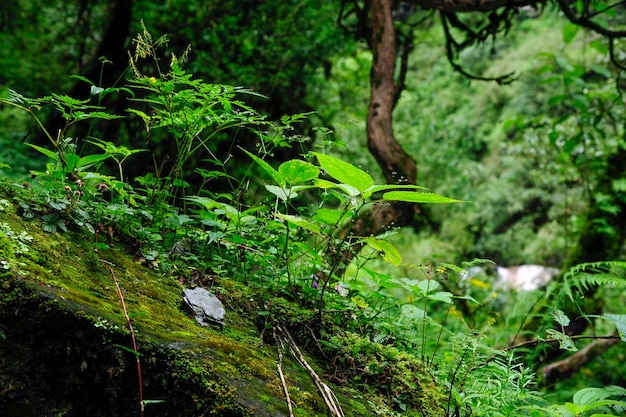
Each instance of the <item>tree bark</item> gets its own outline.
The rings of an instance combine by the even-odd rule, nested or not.
[[[393,132],[392,123],[393,111],[396,100],[397,88],[395,83],[396,47],[396,39],[394,25],[392,18],[392,0],[372,0],[370,13],[371,21],[371,44],[373,59],[370,80],[371,91],[367,117],[368,148],[379,164],[388,183],[408,183],[415,184],[417,179],[417,170],[415,162],[412,157],[405,152],[395,138]]]
[[[112,87],[121,77],[128,66],[127,44],[130,37],[132,18],[133,0],[116,0],[110,2],[106,10],[108,17],[107,23],[102,32],[101,41],[94,50],[89,53],[86,62],[81,62],[77,65],[83,69],[80,74],[102,88]],[[65,127],[66,122],[58,112],[53,112],[46,121],[46,130],[55,138],[58,131]],[[73,98],[84,99],[89,98],[91,86],[82,81],[77,81],[70,91],[63,93]],[[108,137],[113,137],[120,126],[120,122],[114,123],[108,122]],[[43,144],[48,140],[44,133],[40,132],[34,139],[34,143]],[[101,56],[107,58],[112,64],[107,66],[102,70]],[[115,104],[118,108],[122,104],[118,99]],[[73,136],[80,136],[80,132],[75,132]]]
[[[392,125],[393,110],[397,101],[399,90],[395,80],[396,58],[396,37],[392,14],[392,0],[372,0],[370,12],[371,30],[369,37],[373,58],[370,76],[370,97],[367,116],[367,129],[368,148],[382,170],[387,184],[416,184],[417,174],[416,162],[407,154],[395,138]],[[419,212],[417,204],[381,202],[362,215],[349,227],[344,230],[341,237],[345,239],[349,236],[366,236],[382,234],[390,227],[401,227],[414,223],[415,215]],[[333,273],[338,277],[342,276],[346,267],[361,247],[353,247],[338,254],[340,265]]]

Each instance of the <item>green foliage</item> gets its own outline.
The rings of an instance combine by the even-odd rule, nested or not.
[[[260,156],[247,152],[252,159],[277,185],[267,184],[266,188],[274,199],[274,211],[270,212],[263,203],[247,207],[237,200],[240,190],[215,195],[205,188],[193,196],[175,190],[184,188],[184,173],[190,157],[201,148],[206,150],[215,133],[233,127],[251,128],[258,133],[265,153],[284,140],[281,126],[271,125],[235,96],[246,91],[227,86],[207,84],[187,75],[174,57],[168,72],[162,74],[155,52],[158,45],[145,30],[136,40],[137,52],[133,62],[136,75],[125,90],[141,106],[148,105],[150,112],[132,107],[126,113],[142,118],[149,136],[152,130],[164,129],[179,151],[170,172],[156,171],[139,179],[140,188],[135,189],[126,180],[123,167],[140,151],[96,138],[87,141],[103,153],[82,154],[76,140],[63,135],[70,126],[98,119],[105,122],[118,118],[107,114],[101,106],[55,94],[41,99],[28,99],[14,92],[5,102],[28,113],[38,122],[37,110],[49,104],[62,113],[67,123],[56,138],[46,132],[52,149],[37,145],[30,146],[49,159],[45,172],[33,174],[29,186],[14,188],[15,198],[25,217],[41,219],[43,230],[50,233],[65,232],[71,227],[83,227],[92,232],[103,231],[111,237],[121,233],[139,241],[142,257],[165,270],[179,266],[187,271],[193,264],[211,273],[228,274],[262,290],[268,300],[275,294],[289,295],[310,308],[317,303],[320,318],[328,306],[358,311],[356,329],[384,312],[385,300],[364,290],[352,289],[349,298],[338,286],[336,273],[345,266],[341,254],[366,245],[396,266],[403,261],[392,243],[383,238],[351,235],[350,228],[366,208],[385,201],[457,202],[452,199],[423,191],[423,187],[377,185],[368,173],[339,159],[323,153],[311,153],[306,157],[317,160],[319,167],[308,161],[298,159],[286,161],[275,169]],[[400,361],[392,367],[393,372],[408,375],[398,380],[398,392],[391,399],[400,411],[411,408],[436,409],[438,400],[427,398],[427,390],[408,376],[419,364]],[[435,281],[424,287],[416,281],[409,286],[423,299],[451,304],[451,296],[437,291]],[[137,60],[143,57],[152,58],[160,77],[148,77],[139,72]],[[320,202],[317,208],[308,213],[296,200],[303,193],[317,196]],[[323,270],[330,276],[319,289],[311,287],[310,273]],[[101,173],[107,160],[115,161],[118,178]],[[160,242],[177,242],[169,252]],[[265,308],[272,314],[278,314],[270,302]],[[299,117],[283,118],[284,123],[296,122]],[[237,184],[247,184],[247,178],[237,178]],[[378,303],[370,309],[366,297]],[[274,133],[268,134],[262,127],[270,127]],[[391,350],[386,360],[399,353]],[[390,289],[398,285],[389,280]],[[378,349],[373,342],[368,349]],[[206,170],[206,178],[214,176]]]
[[[621,288],[626,285],[626,263],[619,261],[606,261],[604,262],[595,262],[579,264],[572,267],[564,276],[565,288],[570,299],[572,300],[575,298],[570,288],[575,288],[581,291],[586,290],[594,286],[609,286]]]
[[[609,386],[601,388],[596,388],[592,387],[581,389],[574,394],[572,402],[567,402],[564,404],[556,404],[545,407],[535,407],[529,408],[531,416],[537,416],[555,417],[559,416],[576,417],[592,416],[607,416],[612,417],[623,414],[626,410],[626,388],[615,386]]]
[[[136,51],[130,62],[136,76],[131,82],[131,87],[141,93],[136,102],[147,104],[148,110],[132,109],[126,110],[138,116],[144,124],[149,139],[153,130],[165,130],[167,140],[171,141],[176,157],[169,172],[156,172],[157,178],[163,178],[162,190],[174,187],[179,189],[184,187],[185,168],[190,158],[201,149],[210,150],[208,143],[219,133],[226,130],[241,127],[260,127],[264,119],[251,108],[235,97],[245,94],[253,94],[251,91],[220,84],[209,84],[198,79],[194,79],[182,69],[181,65],[186,59],[187,51],[180,59],[173,55],[168,73],[162,73],[156,49],[167,39],[154,40],[144,26],[143,32],[135,39]],[[139,60],[151,59],[159,79],[141,73]]]
[[[54,234],[80,227],[104,237],[101,248],[117,238],[130,243],[138,261],[189,283],[237,281],[255,291],[250,303],[264,331],[282,320],[299,330],[299,338],[328,360],[328,368],[341,380],[351,380],[364,389],[372,382],[388,402],[381,410],[408,415],[490,416],[545,415],[567,409],[573,416],[622,406],[607,392],[589,391],[574,397],[574,405],[534,407],[540,401],[532,372],[513,354],[497,350],[506,335],[493,323],[520,330],[544,298],[530,304],[525,300],[513,307],[514,315],[492,301],[495,291],[483,276],[464,283],[463,276],[470,267],[490,264],[479,259],[458,267],[446,264],[412,263],[395,242],[397,231],[391,229],[379,236],[356,236],[354,225],[382,205],[396,202],[466,206],[462,201],[433,193],[421,186],[377,184],[376,175],[325,151],[311,152],[275,165],[271,158],[273,151],[303,139],[289,136],[291,126],[306,117],[302,114],[282,118],[280,123],[271,123],[246,101],[261,97],[250,90],[223,84],[211,84],[192,76],[183,67],[187,52],[163,65],[160,50],[168,38],[154,39],[145,28],[135,39],[131,63],[133,74],[126,88],[103,89],[86,79],[98,104],[58,94],[32,100],[12,91],[2,102],[27,113],[43,128],[38,113],[46,105],[61,113],[66,123],[57,135],[47,131],[48,146],[28,144],[49,161],[44,169],[11,190],[24,218],[40,220],[43,230]],[[571,112],[583,113],[592,102],[605,110],[613,98],[608,92],[595,95],[577,90],[585,75],[578,66],[553,58],[562,71],[557,78],[571,94],[553,96],[551,105],[559,107],[559,119],[531,128],[527,118],[510,119],[506,128],[541,141],[536,144],[552,146],[531,163],[542,164],[557,154],[563,179],[573,172],[586,172],[585,184],[592,184],[596,173],[589,168],[595,163],[578,148],[587,144],[587,135],[564,135],[584,128],[599,136],[589,143],[597,145],[601,155],[614,153],[622,144],[600,141],[610,118],[579,114],[582,125],[577,126]],[[106,124],[124,117],[141,122],[146,141],[170,141],[176,152],[172,160],[154,161],[154,171],[135,178],[127,178],[128,164],[145,151],[96,137],[68,138],[69,127],[98,122]],[[251,162],[246,169],[231,166],[212,153],[217,136],[235,137],[240,129],[256,135],[256,151],[244,150]],[[621,278],[579,274],[589,268],[610,268],[612,273],[624,268],[620,263],[578,267],[566,278],[562,293],[575,299],[571,289],[623,284]],[[561,329],[540,329],[567,350],[576,350],[575,342],[564,331],[570,320],[555,301],[553,319]],[[503,188],[476,202],[485,206],[478,218],[493,217],[506,202],[497,200],[509,191]],[[110,94],[124,94],[131,98],[123,116],[110,114],[100,101]],[[617,211],[612,196],[593,191],[604,213]],[[601,318],[617,328],[623,338],[624,316],[608,313]],[[544,200],[534,189],[543,184],[537,174],[531,191],[519,191],[518,198]],[[25,242],[6,233],[2,245],[11,244],[12,260]],[[461,198],[476,197],[466,183],[448,184],[448,189],[465,190]],[[227,180],[230,190],[217,192],[210,185],[217,179]],[[203,177],[199,187],[192,188],[188,180],[193,173]],[[214,169],[197,167],[196,161],[208,156]],[[514,185],[527,166],[520,166],[508,179]],[[264,186],[266,192],[251,194],[251,183]],[[540,134],[547,125],[554,134],[544,137]],[[480,154],[480,143],[466,145]],[[599,161],[606,171],[609,162]]]

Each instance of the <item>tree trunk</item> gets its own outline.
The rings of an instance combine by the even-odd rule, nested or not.
[[[394,137],[392,123],[392,116],[399,90],[394,78],[396,62],[396,41],[395,30],[392,18],[392,0],[372,0],[370,12],[371,23],[370,44],[373,55],[370,83],[371,90],[367,118],[367,128],[368,148],[381,168],[387,184],[416,184],[417,168],[414,159],[407,154]],[[381,202],[362,215],[350,227],[345,229],[341,236],[346,239],[348,235],[365,236],[381,234],[390,227],[402,227],[413,223],[416,215],[419,211],[416,204]],[[335,270],[335,275],[341,277],[346,267],[361,247],[353,247],[340,253],[342,265]]]
[[[77,63],[83,69],[80,74],[102,88],[112,87],[121,77],[128,66],[128,58],[127,51],[132,21],[133,0],[116,0],[110,2],[106,10],[108,17],[105,27],[102,31],[101,41],[94,50],[89,53],[86,62]],[[59,112],[53,112],[46,121],[46,129],[55,139],[58,132],[66,126],[66,122]],[[70,91],[63,93],[71,97],[83,100],[89,98],[91,86],[82,81],[78,80]],[[114,137],[121,123],[108,121],[107,126],[107,135],[102,137]],[[48,140],[44,133],[40,132],[32,142],[44,145]],[[107,58],[112,64],[106,65],[102,68],[101,57]],[[121,102],[117,100],[114,107],[120,110]],[[81,137],[82,132],[73,132],[74,136]]]
[[[392,125],[392,115],[398,91],[394,80],[396,59],[396,39],[394,25],[392,18],[392,0],[373,0],[371,6],[371,46],[373,54],[373,59],[370,80],[371,91],[367,117],[367,125],[368,147],[382,169],[384,177],[388,183],[407,183],[416,184],[417,170],[415,162],[402,148],[394,137]]]

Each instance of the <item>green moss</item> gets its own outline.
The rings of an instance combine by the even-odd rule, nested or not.
[[[356,334],[346,332],[330,337],[330,341],[335,347],[335,358],[341,378],[351,379],[353,383],[365,389],[372,388],[381,395],[390,398],[397,411],[402,411],[405,416],[413,412],[423,416],[439,416],[445,408],[446,398],[419,359],[394,347],[372,342]]]
[[[15,263],[15,257],[12,246],[11,242],[7,236],[3,234],[0,234],[0,279],[12,275]]]
[[[178,280],[157,273],[136,262],[116,242],[109,242],[110,249],[94,250],[94,236],[73,231],[64,234],[43,232],[37,220],[28,221],[18,217],[13,208],[0,212],[0,222],[5,222],[16,233],[24,232],[33,237],[26,252],[16,254],[12,249],[12,242],[5,236],[0,236],[0,253],[12,266],[11,271],[4,271],[1,306],[10,338],[32,357],[57,354],[57,344],[76,344],[74,356],[58,361],[70,387],[84,378],[80,369],[94,367],[104,380],[111,375],[119,377],[113,385],[116,393],[107,406],[135,409],[137,388],[133,377],[134,359],[123,346],[131,346],[131,340],[114,280],[117,279],[136,334],[145,382],[146,398],[165,398],[166,404],[148,404],[153,410],[175,404],[181,409],[203,410],[212,415],[287,415],[287,408],[276,370],[277,352],[272,345],[262,344],[256,321],[258,317],[249,300],[256,297],[248,289],[226,279],[219,283],[228,306],[245,304],[245,308],[229,309],[226,316],[227,326],[223,330],[202,328],[181,310],[181,287]],[[325,414],[325,407],[308,374],[286,356],[283,367],[292,397],[296,404],[298,417]],[[26,391],[30,385],[42,402],[49,401],[48,409],[71,410],[72,404],[63,400],[64,394],[47,392],[55,387],[43,384],[47,376],[51,385],[55,378],[45,373],[39,382],[24,379],[16,364],[15,374],[4,375]],[[14,310],[28,311],[21,326],[46,341],[38,347],[31,344],[30,339],[10,318]],[[311,312],[304,310],[290,314],[295,307],[288,304],[276,303],[296,321],[309,321]],[[8,363],[20,364],[26,358],[7,350],[4,357]],[[84,352],[93,352],[93,359],[84,360]],[[94,342],[83,346],[73,338]],[[347,400],[336,387],[339,397]],[[55,350],[46,354],[48,347]]]

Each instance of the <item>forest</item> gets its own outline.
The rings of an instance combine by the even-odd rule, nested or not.
[[[621,0],[290,0],[278,1],[188,0],[4,0],[0,12],[0,152],[0,416],[486,416],[581,417],[626,415],[626,4]],[[216,314],[189,301],[197,288],[219,308]]]

